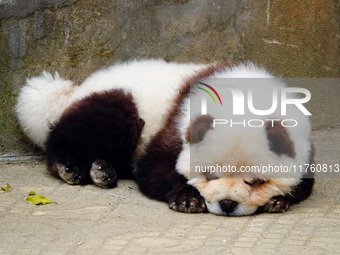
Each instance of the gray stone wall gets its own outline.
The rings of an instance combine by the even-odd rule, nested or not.
[[[275,74],[285,77],[340,77],[340,1],[322,0],[317,1],[303,0],[166,0],[113,1],[105,0],[37,0],[33,1],[17,0],[0,0],[0,154],[14,153],[29,153],[37,152],[17,128],[13,108],[18,90],[24,83],[26,78],[38,75],[44,70],[52,72],[58,71],[64,78],[69,78],[79,83],[93,71],[116,62],[136,58],[162,58],[168,61],[192,62],[235,61],[251,60],[266,67]],[[316,84],[309,86],[313,99],[307,107],[313,114],[313,129],[340,126],[339,104],[340,86],[326,87]]]

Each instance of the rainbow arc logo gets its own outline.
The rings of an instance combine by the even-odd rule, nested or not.
[[[199,82],[197,82],[197,83],[206,87],[210,89],[217,97],[222,107],[222,102],[220,97],[216,90],[211,86],[205,83]],[[217,105],[216,101],[213,95],[209,90],[199,87],[197,87],[201,90],[207,93],[213,100],[215,104],[216,105]]]

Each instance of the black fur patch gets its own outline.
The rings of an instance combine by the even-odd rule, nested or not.
[[[195,118],[194,120],[190,125],[187,130],[186,137],[186,142],[191,144],[198,143],[202,141],[206,133],[210,129],[212,129],[213,118],[209,115],[205,115]]]
[[[291,140],[287,132],[285,127],[283,127],[280,121],[267,121],[266,124],[267,137],[269,142],[270,150],[279,155],[285,154],[286,155],[293,158],[295,157],[296,153],[295,154],[294,144]]]
[[[311,149],[309,161],[309,165],[306,172],[301,180],[301,181],[293,190],[290,196],[291,203],[299,203],[299,202],[304,200],[309,197],[312,192],[312,189],[314,185],[315,180],[314,179],[314,172],[311,172],[310,167],[311,164],[315,164],[314,158],[315,154],[315,149],[313,144],[311,142]]]
[[[132,95],[121,90],[116,89],[99,93],[94,93],[87,97],[72,104],[63,114],[58,122],[51,126],[51,130],[47,140],[46,145],[48,170],[54,175],[58,176],[58,166],[62,165],[71,173],[75,173],[81,184],[93,183],[90,177],[90,170],[94,161],[99,160],[103,160],[110,164],[116,171],[118,178],[131,178],[131,161],[140,137],[144,122],[139,116],[136,106],[133,100]]]

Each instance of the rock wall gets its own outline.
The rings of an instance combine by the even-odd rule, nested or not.
[[[93,71],[116,62],[136,58],[162,58],[167,61],[196,62],[206,62],[226,60],[231,61],[251,60],[266,67],[275,74],[285,77],[340,77],[340,2],[336,0],[284,0],[163,0],[124,1],[94,0],[61,0],[49,1],[1,0],[0,5],[0,154],[17,153],[31,153],[37,151],[22,134],[16,124],[13,108],[18,90],[25,82],[25,78],[39,75],[44,69],[53,72],[58,71],[62,77],[71,79],[79,83]],[[317,83],[309,87],[313,95],[319,95],[309,103],[308,108],[313,114],[313,129],[340,125],[340,99],[340,84],[325,88]]]

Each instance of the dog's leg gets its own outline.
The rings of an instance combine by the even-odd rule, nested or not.
[[[174,210],[184,212],[202,212],[206,211],[206,207],[204,199],[200,194],[197,189],[192,186],[187,184],[187,179],[176,171],[175,167],[178,156],[182,148],[182,144],[178,135],[176,135],[176,131],[170,128],[159,133],[156,136],[146,149],[146,154],[137,161],[137,166],[136,181],[141,191],[148,197],[168,203],[169,207]]]

